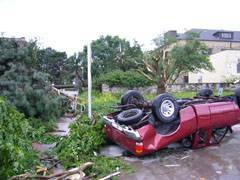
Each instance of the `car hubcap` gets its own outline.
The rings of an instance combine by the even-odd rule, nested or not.
[[[169,117],[173,115],[175,109],[174,106],[173,102],[169,100],[164,100],[161,105],[160,110],[162,114],[166,117]]]

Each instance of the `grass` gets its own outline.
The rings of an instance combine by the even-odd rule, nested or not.
[[[194,98],[192,97],[196,96],[197,92],[195,91],[186,91],[182,92],[174,92],[169,94],[171,94],[176,98],[178,99],[183,98]],[[144,96],[146,100],[151,100],[153,99],[158,95],[154,94],[148,94],[144,95]],[[225,96],[233,94],[233,92],[231,91],[224,91],[223,94],[223,96]],[[217,95],[217,91],[216,92],[215,90],[214,95]]]
[[[120,102],[121,94],[104,93],[96,92],[98,91],[93,91],[92,96],[92,109],[93,113],[96,113],[101,116],[105,114],[110,112],[112,110],[111,106],[113,106]],[[87,106],[87,92],[83,92],[79,97],[79,102]]]
[[[92,96],[92,111],[95,112],[102,113],[100,114],[108,113],[111,109],[110,107],[117,104],[118,103],[120,103],[120,99],[122,94],[118,93],[117,94],[107,93],[102,93],[95,91],[93,91]],[[174,92],[169,94],[172,94],[175,98],[179,99],[180,98],[191,98],[195,96],[196,96],[197,92],[195,91],[186,91],[182,92]],[[83,104],[87,105],[87,91],[84,91],[79,97],[79,101],[82,105]],[[154,94],[145,94],[144,97],[147,100],[152,100],[158,95]],[[223,96],[225,96],[233,94],[233,92],[231,91],[224,91],[223,94]],[[216,92],[215,90],[214,95],[217,95],[217,91]]]

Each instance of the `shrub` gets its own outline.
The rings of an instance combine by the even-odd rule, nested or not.
[[[37,135],[32,127],[29,123],[25,116],[17,111],[14,107],[10,106],[2,99],[0,99],[0,176],[2,179],[6,179],[11,176],[17,174],[23,173],[26,171],[31,171],[35,164],[39,163],[38,162],[36,154],[33,150],[31,144],[33,138]]]
[[[136,71],[133,70],[124,72],[119,70],[115,70],[117,71],[110,72],[105,74],[103,74],[98,78],[94,80],[93,86],[98,89],[100,89],[102,84],[104,83],[109,85],[110,86],[127,87],[131,88],[136,87],[141,87],[148,86],[152,84],[152,82]]]
[[[231,77],[224,77],[224,79],[223,83],[234,83],[236,81],[240,79],[240,76],[235,76],[237,75],[233,76],[235,75],[231,75]]]
[[[58,150],[58,157],[59,157],[61,161],[63,161],[65,165],[75,165],[72,163],[77,162],[83,162],[87,161],[88,155],[93,156],[93,151],[97,151],[105,141],[104,135],[102,132],[102,127],[103,129],[102,123],[98,122],[94,125],[90,125],[92,124],[86,115],[79,119],[73,124],[71,126],[70,135],[59,143],[57,150]]]
[[[108,174],[113,172],[118,168],[125,170],[128,170],[128,166],[127,166],[120,160],[97,155],[97,157],[94,152],[98,152],[101,146],[106,143],[105,135],[103,132],[103,124],[101,120],[102,116],[110,111],[110,106],[116,104],[118,100],[117,96],[109,93],[99,93],[93,92],[93,101],[92,105],[93,107],[94,116],[96,120],[96,124],[92,125],[86,114],[84,114],[78,118],[76,122],[70,126],[70,132],[69,136],[61,140],[56,148],[57,155],[61,162],[65,167],[73,167],[78,166],[83,163],[91,160],[94,164],[92,168],[86,171],[89,174],[97,174],[97,177],[101,177]],[[87,93],[83,93],[80,97],[81,103],[86,104]]]
[[[66,168],[78,166],[83,163],[90,161],[94,163],[93,167],[87,171],[88,175],[97,174],[97,177],[101,177],[115,171],[119,168],[123,170],[128,170],[128,166],[125,165],[121,160],[117,159],[110,158],[98,155],[96,156],[95,154],[105,142],[105,136],[102,131],[103,127],[102,123],[98,121],[95,125],[92,125],[86,114],[84,116],[80,118],[71,126],[70,135],[66,138],[61,140],[58,145],[56,149],[57,155],[61,162]]]

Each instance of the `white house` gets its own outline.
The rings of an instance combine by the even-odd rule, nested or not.
[[[208,53],[215,69],[215,71],[210,73],[205,71],[198,73],[189,73],[189,76],[186,74],[182,76],[177,79],[176,84],[197,83],[217,83],[224,82],[228,79],[238,76],[240,77],[240,73],[237,70],[237,65],[240,58],[240,31],[219,30],[207,29],[195,29],[195,28],[183,33],[178,33],[174,30],[166,32],[164,37],[168,37],[175,38],[180,43],[184,43],[188,37],[188,33],[195,33],[198,35],[197,38],[198,40],[206,45],[208,49]],[[239,69],[240,72],[240,66]]]
[[[196,73],[189,73],[188,78],[189,76],[189,83],[219,83],[226,82],[226,80],[229,80],[238,77],[240,77],[240,50],[225,50],[209,56],[210,60],[215,70],[211,72],[204,70],[200,72]]]

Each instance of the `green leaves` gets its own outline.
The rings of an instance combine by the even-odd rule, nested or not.
[[[0,160],[0,177],[4,179],[13,175],[22,173],[28,169],[32,169],[35,164],[38,163],[37,156],[33,150],[31,146],[32,138],[34,136],[35,132],[29,123],[27,119],[25,119],[24,115],[18,112],[12,107],[8,105],[5,101],[0,98],[0,155],[1,153]]]
[[[210,71],[213,70],[213,67],[208,57],[205,52],[207,51],[207,47],[203,44],[201,43],[197,40],[193,39],[194,40],[188,40],[185,45],[176,45],[171,51],[171,56],[173,60],[174,64],[174,67],[178,69],[179,71],[192,72],[197,71],[201,69],[210,70]]]
[[[49,75],[43,71],[50,73],[52,73],[51,67],[55,67],[57,66],[56,62],[62,64],[62,59],[66,60],[66,54],[57,52],[51,49],[43,50],[40,51],[38,47],[35,42],[17,41],[17,39],[0,38],[0,68],[0,91],[0,95],[6,97],[7,101],[16,106],[19,111],[24,113],[27,117],[31,117],[40,118],[46,121],[52,121],[59,117],[62,112],[61,103],[61,99],[53,94],[51,91]],[[56,74],[52,74],[52,79],[59,77],[54,75]]]
[[[118,168],[126,170],[127,166],[120,160],[111,158],[104,157],[99,155],[97,156],[94,155],[94,151],[98,152],[101,146],[106,143],[105,135],[103,131],[103,124],[101,120],[102,116],[107,113],[112,109],[110,107],[118,102],[120,97],[109,93],[99,93],[93,92],[93,108],[94,116],[96,119],[96,124],[92,125],[86,114],[84,114],[80,117],[79,117],[75,123],[71,125],[70,134],[69,136],[61,140],[56,148],[57,155],[61,162],[65,167],[71,167],[78,166],[83,163],[90,161],[94,163],[93,167],[86,172],[89,174],[97,174],[97,178],[103,177],[103,176],[113,172]],[[80,100],[82,104],[87,104],[86,100],[87,94],[86,92],[81,95]]]
[[[53,94],[50,89],[50,84],[46,81],[48,81],[46,74],[39,72],[34,69],[27,69],[26,65],[20,64],[15,64],[17,65],[12,65],[10,70],[0,77],[0,87],[4,87],[0,94],[6,97],[8,101],[12,104],[16,106],[19,111],[24,113],[27,117],[31,117],[40,118],[46,121],[53,121],[60,116],[62,112],[61,109],[61,99]]]
[[[61,141],[57,149],[58,149],[58,154],[60,158],[66,162],[82,161],[82,156],[84,155],[88,156],[89,155],[93,155],[93,151],[97,151],[105,141],[104,135],[102,132],[103,125],[99,121],[96,125],[92,125],[87,117],[88,116],[84,116],[79,119],[73,124],[72,123],[70,134],[67,138]]]
[[[132,69],[136,69],[143,56],[143,54],[140,45],[135,41],[133,45],[130,44],[130,42],[117,36],[111,36],[107,35],[109,36],[102,36],[98,39],[92,42],[92,54],[94,63],[92,65],[92,74],[95,78],[96,77],[104,73],[107,73],[116,70],[126,71]],[[84,50],[81,54],[80,52],[80,57],[83,61],[83,67],[85,77],[86,79],[87,71],[87,61],[86,57],[87,51],[86,46]]]
[[[133,70],[124,72],[119,70],[117,70],[104,74],[103,73],[100,77],[95,79],[93,83],[94,87],[99,89],[103,83],[107,84],[110,86],[129,87],[141,87],[148,86],[152,84],[152,82],[139,73]]]
[[[190,34],[187,40],[183,42],[178,42],[168,37],[158,37],[155,41],[157,48],[152,51],[145,53],[145,60],[143,61],[145,72],[142,71],[142,75],[143,74],[150,79],[153,79],[158,87],[158,93],[163,93],[166,89],[166,85],[174,83],[178,78],[185,74],[189,72],[195,72],[203,69],[211,71],[213,67],[208,57],[207,53],[207,47],[202,43],[196,39],[198,35],[194,34]]]

